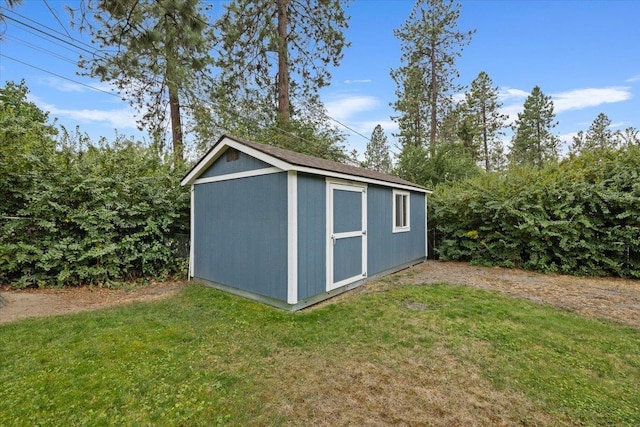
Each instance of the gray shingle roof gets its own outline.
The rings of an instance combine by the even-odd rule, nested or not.
[[[394,176],[371,170],[311,156],[272,146],[253,142],[233,137],[227,137],[239,143],[255,149],[289,163],[300,166],[352,175],[358,177],[362,177],[424,189],[424,187]]]
[[[213,149],[226,138],[228,138],[236,142],[293,165],[302,167],[306,167],[318,170],[338,173],[381,181],[393,184],[398,184],[413,187],[417,189],[427,190],[421,186],[394,176],[371,170],[315,157],[299,153],[273,146],[265,144],[253,142],[230,136],[224,134],[218,141],[209,151]],[[189,175],[191,171],[186,174]]]

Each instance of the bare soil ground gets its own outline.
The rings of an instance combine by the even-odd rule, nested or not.
[[[570,310],[591,317],[610,319],[640,329],[640,280],[630,280],[614,278],[592,278],[556,275],[547,275],[523,270],[472,266],[465,263],[428,261],[396,274],[393,281],[383,280],[370,283],[352,292],[376,292],[395,283],[421,284],[450,283],[503,292],[521,298]],[[152,301],[175,295],[187,282],[154,283],[131,290],[116,290],[91,287],[56,289],[0,290],[0,323],[31,317],[63,314],[102,308],[139,301]],[[352,293],[347,293],[337,298],[347,297]]]
[[[580,277],[563,275],[543,274],[519,269],[473,266],[466,263],[454,262],[428,261],[395,274],[393,281],[385,280],[376,281],[356,289],[355,292],[377,292],[398,283],[407,284],[431,284],[444,283],[470,286],[487,290],[503,292],[516,297],[573,311],[588,317],[610,319],[640,329],[640,280],[609,278]],[[347,292],[338,297],[349,297]]]
[[[56,289],[34,289],[16,290],[0,289],[0,324],[24,318],[73,313],[125,304],[135,302],[160,300],[176,294],[188,282],[164,282],[160,283],[152,283],[143,287],[137,287],[132,290],[116,289],[109,289],[92,286]]]

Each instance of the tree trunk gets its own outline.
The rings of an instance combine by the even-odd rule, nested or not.
[[[173,71],[170,66],[168,69],[168,85],[169,97],[170,113],[172,137],[172,142],[174,162],[174,166],[179,165],[183,160],[183,155],[184,149],[180,111],[180,104],[178,92],[178,87],[173,76]]]
[[[432,46],[430,50],[431,73],[430,88],[431,94],[430,105],[430,137],[429,144],[431,157],[435,157],[436,147],[437,114],[437,101],[438,97],[437,88],[436,69],[437,70],[435,54],[435,50]]]
[[[287,35],[288,21],[287,9],[289,0],[277,0],[278,18],[278,37],[279,41],[278,62],[278,80],[277,84],[278,96],[278,118],[281,123],[287,125],[290,119],[289,75]]]
[[[485,161],[485,171],[489,173],[490,165],[489,154],[488,150],[487,131],[486,108],[486,106],[483,102],[482,108],[482,112],[483,134],[483,145]]]

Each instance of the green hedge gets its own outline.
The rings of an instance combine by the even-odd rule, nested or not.
[[[468,261],[484,265],[515,266],[546,272],[557,272],[582,275],[610,275],[640,278],[640,147],[632,146],[618,151],[592,151],[543,169],[525,168],[512,169],[505,174],[483,174],[475,178],[454,184],[438,186],[430,202],[430,219],[436,238],[434,245],[440,259]]]
[[[121,139],[110,144],[88,145],[81,149],[67,147],[50,150],[41,156],[34,150],[13,159],[15,164],[30,165],[5,172],[14,175],[11,180],[22,185],[7,187],[3,192],[3,198],[13,203],[3,205],[3,216],[0,222],[0,282],[18,287],[96,284],[109,286],[122,281],[144,278],[163,278],[185,269],[185,260],[178,256],[178,234],[188,232],[188,191],[178,186],[183,170],[175,170],[152,149],[139,144]]]

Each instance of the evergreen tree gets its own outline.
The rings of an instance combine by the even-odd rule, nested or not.
[[[510,157],[511,164],[527,164],[541,166],[548,162],[557,160],[559,138],[551,132],[556,125],[553,102],[549,96],[544,95],[539,87],[535,86],[524,104],[524,109],[522,113],[518,113],[518,118],[515,122]]]
[[[209,53],[212,47],[212,35],[198,0],[84,0],[77,16],[72,9],[72,18],[81,29],[89,31],[94,43],[100,47],[100,53],[89,58],[81,57],[79,64],[89,75],[115,84],[121,93],[140,111],[145,112],[139,123],[148,129],[156,141],[163,141],[167,106],[170,113],[170,124],[175,162],[182,161],[184,148],[182,117],[186,100],[194,103],[195,95],[209,79],[212,60]]]
[[[498,88],[493,86],[493,82],[486,72],[482,71],[471,84],[471,88],[466,94],[466,113],[470,116],[472,125],[478,130],[475,133],[479,139],[478,143],[481,153],[480,157],[487,172],[493,170],[498,170],[500,165],[505,162],[501,159],[504,155],[504,149],[500,136],[505,134],[501,131],[505,126],[506,116],[500,113],[500,109],[502,104],[498,102]]]
[[[599,149],[616,148],[618,144],[617,134],[610,130],[611,120],[604,113],[600,113],[592,123],[586,133],[586,134],[581,130],[577,135],[573,137],[573,142],[569,149],[572,154],[579,154],[584,151],[589,150]]]
[[[623,146],[629,147],[635,145],[640,145],[640,130],[633,127],[628,127],[623,131],[618,131],[617,134],[618,143]]]
[[[217,24],[220,30],[221,47],[219,63],[222,72],[223,92],[217,95],[233,99],[249,100],[254,108],[268,111],[267,117],[272,117],[273,104],[277,106],[277,124],[287,129],[291,116],[298,112],[291,102],[294,98],[301,109],[304,103],[318,101],[318,90],[330,83],[329,65],[338,66],[343,56],[343,50],[348,44],[343,33],[349,24],[341,0],[232,0],[226,7],[224,15]]]
[[[455,59],[460,57],[462,49],[470,42],[474,30],[463,32],[457,29],[457,23],[460,13],[460,4],[452,0],[418,0],[414,6],[407,20],[401,28],[394,31],[395,36],[400,39],[402,50],[402,65],[390,73],[397,86],[398,99],[393,105],[394,109],[401,114],[397,117],[399,123],[401,143],[417,145],[423,144],[423,132],[428,129],[430,154],[435,154],[438,127],[452,103],[452,94],[460,88],[454,81],[459,76],[455,66]]]
[[[385,173],[390,173],[392,166],[389,151],[388,139],[384,133],[381,125],[377,124],[373,131],[370,140],[366,146],[365,157],[362,167],[363,167]]]

